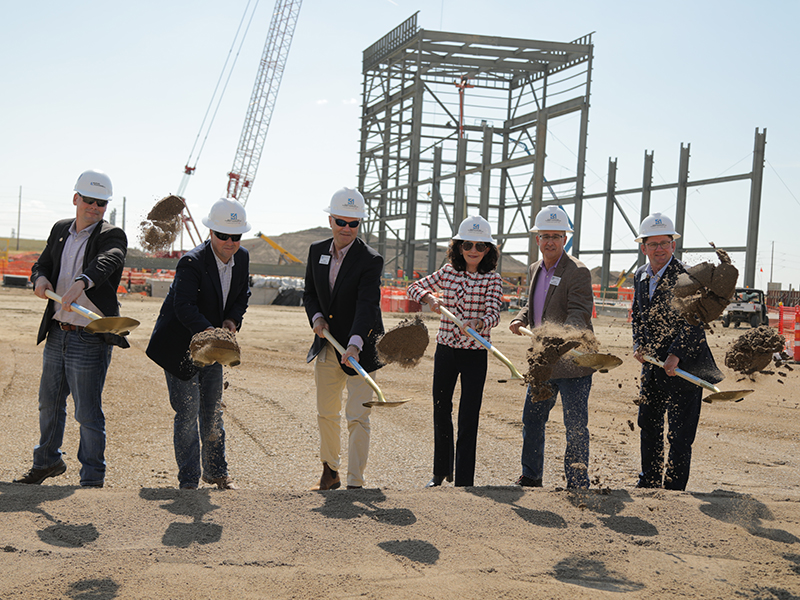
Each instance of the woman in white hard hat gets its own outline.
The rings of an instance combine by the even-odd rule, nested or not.
[[[473,486],[479,415],[487,369],[487,350],[448,319],[441,319],[434,361],[433,395],[434,407],[434,454],[433,477],[426,487],[440,486],[444,480],[452,481],[455,462],[455,486]],[[446,307],[464,322],[464,328],[471,327],[490,341],[490,329],[499,323],[502,298],[502,282],[499,274],[494,271],[499,258],[499,252],[493,241],[489,223],[479,215],[465,219],[448,247],[448,262],[441,269],[409,286],[407,295],[415,301],[427,303],[432,310],[439,313],[439,306]],[[454,455],[452,412],[454,388],[461,376],[461,396],[459,404],[458,429]],[[439,299],[434,292],[441,292]]]

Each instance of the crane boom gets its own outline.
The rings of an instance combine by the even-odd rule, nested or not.
[[[293,36],[302,0],[276,0],[269,30],[233,165],[228,175],[227,197],[235,198],[245,205],[253,184],[258,167]]]

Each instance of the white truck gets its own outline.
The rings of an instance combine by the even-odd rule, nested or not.
[[[734,296],[721,317],[723,327],[728,327],[732,322],[737,329],[740,323],[744,322],[749,323],[752,328],[769,324],[765,295],[762,290],[747,288],[736,288]]]

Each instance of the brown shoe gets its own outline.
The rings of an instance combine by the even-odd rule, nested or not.
[[[227,490],[235,490],[239,489],[231,477],[227,475],[215,478],[211,478],[204,475],[202,476],[203,481],[210,484],[215,485],[220,489]]]
[[[339,475],[337,471],[333,471],[326,463],[323,463],[323,472],[318,485],[311,488],[311,491],[315,491],[334,490],[340,487],[341,483]]]

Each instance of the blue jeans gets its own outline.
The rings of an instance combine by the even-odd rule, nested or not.
[[[545,429],[550,412],[555,405],[556,395],[561,394],[564,424],[566,431],[566,449],[564,459],[565,474],[568,488],[587,488],[589,484],[588,475],[589,445],[588,418],[588,401],[592,380],[592,374],[583,377],[551,379],[547,382],[555,388],[555,393],[547,401],[531,402],[530,386],[526,396],[523,413],[523,431],[522,474],[530,479],[539,480],[543,478],[545,438]],[[577,464],[585,468],[572,467]]]
[[[43,366],[39,392],[39,414],[40,440],[33,453],[33,467],[39,469],[51,467],[62,459],[61,447],[63,440],[66,418],[66,399],[71,393],[75,407],[74,417],[80,426],[80,442],[77,456],[81,463],[80,484],[87,486],[103,484],[106,468],[104,455],[106,443],[105,419],[102,407],[102,392],[113,348],[96,335],[84,331],[66,332],[53,322],[47,336],[43,354]]]
[[[174,423],[174,447],[180,486],[196,487],[202,474],[211,479],[228,475],[227,465],[225,457],[225,434],[221,408],[223,377],[223,370],[221,364],[215,363],[200,370],[190,379],[185,381],[165,371],[170,403],[175,412]],[[201,462],[201,439],[202,441],[202,465]]]

